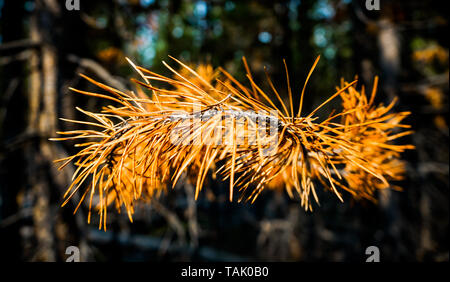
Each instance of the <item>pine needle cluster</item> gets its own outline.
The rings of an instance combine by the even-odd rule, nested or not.
[[[267,94],[255,81],[244,58],[248,82],[246,86],[222,68],[214,69],[207,64],[194,69],[172,57],[179,67],[175,68],[163,62],[174,75],[167,77],[130,63],[140,76],[140,80],[131,79],[136,85],[135,90],[123,92],[84,75],[81,76],[102,89],[102,93],[89,92],[76,89],[71,90],[82,94],[108,100],[112,103],[98,112],[91,112],[76,108],[92,121],[64,120],[85,125],[87,129],[59,132],[62,136],[51,140],[84,140],[75,145],[81,149],[74,155],[56,161],[61,163],[60,170],[72,162],[76,168],[71,184],[64,196],[64,206],[75,193],[81,193],[81,199],[75,210],[86,200],[89,206],[88,222],[91,220],[91,211],[95,210],[100,216],[99,227],[106,229],[107,208],[113,204],[119,212],[124,207],[131,221],[136,202],[152,199],[176,184],[181,179],[189,179],[195,186],[196,200],[207,180],[208,173],[212,172],[229,183],[229,200],[254,202],[264,189],[282,187],[292,197],[298,197],[305,210],[312,210],[312,201],[319,202],[316,190],[319,186],[332,192],[342,201],[342,192],[347,191],[356,199],[374,199],[376,190],[394,187],[391,182],[403,179],[405,168],[399,154],[414,146],[393,144],[395,139],[412,133],[402,121],[410,112],[391,112],[395,101],[388,105],[375,105],[374,100],[378,81],[376,77],[370,96],[366,95],[364,87],[358,92],[355,81],[343,82],[329,98],[308,114],[303,113],[303,100],[306,85],[319,59],[313,65],[300,95],[300,103],[295,113],[289,75],[285,63],[288,101],[284,100],[267,74],[267,82],[271,91]],[[341,98],[342,107],[321,120],[316,113],[332,100]]]

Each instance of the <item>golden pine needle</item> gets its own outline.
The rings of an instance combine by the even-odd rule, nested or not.
[[[245,199],[253,203],[265,187],[285,189],[291,198],[295,190],[305,210],[312,210],[311,197],[318,204],[317,183],[331,191],[343,202],[342,191],[347,191],[356,199],[364,198],[374,200],[374,191],[390,187],[390,181],[402,180],[405,165],[400,159],[400,153],[414,147],[410,145],[396,145],[391,142],[412,133],[411,130],[398,133],[398,129],[410,127],[401,123],[410,113],[390,113],[396,100],[386,106],[375,106],[374,101],[378,80],[376,76],[369,100],[363,87],[359,92],[355,87],[357,80],[347,84],[343,79],[337,91],[306,116],[301,116],[306,85],[319,61],[320,55],[315,61],[307,77],[301,93],[298,113],[294,116],[292,91],[286,62],[284,61],[290,110],[285,104],[266,71],[267,82],[281,106],[282,112],[252,77],[247,61],[243,58],[250,89],[222,68],[214,70],[210,65],[200,65],[196,69],[170,56],[182,68],[178,70],[163,62],[172,73],[174,77],[167,77],[135,65],[131,60],[127,60],[143,81],[132,79],[138,87],[136,91],[123,92],[82,75],[87,80],[109,93],[103,94],[69,88],[77,93],[107,100],[117,104],[105,107],[100,114],[76,108],[93,121],[61,120],[93,127],[89,129],[58,132],[62,137],[50,139],[56,141],[85,139],[90,140],[75,145],[82,149],[73,156],[55,160],[62,163],[60,170],[72,162],[76,168],[71,183],[64,196],[64,205],[82,188],[82,197],[75,209],[76,213],[89,192],[88,221],[91,221],[91,210],[96,209],[100,217],[99,228],[106,229],[107,206],[114,204],[118,211],[124,207],[131,222],[136,202],[151,200],[184,177],[193,177],[195,185],[195,199],[197,199],[210,171],[220,173],[224,179],[229,179],[229,200],[233,201],[234,189],[240,193],[238,201]],[[315,113],[337,96],[342,99],[342,110],[331,112],[325,120],[318,122]],[[260,127],[270,121],[278,131],[273,135],[264,134]],[[154,87],[152,81],[163,82],[167,87]],[[145,97],[145,89],[150,91],[151,97]],[[216,167],[219,162],[224,163],[220,168]],[[94,203],[95,194],[100,197]],[[272,154],[265,154],[270,150],[274,150]],[[269,144],[276,144],[275,149]]]

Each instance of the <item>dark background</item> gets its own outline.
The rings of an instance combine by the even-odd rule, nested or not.
[[[64,1],[50,0],[30,1],[0,0],[0,259],[10,261],[64,261],[66,247],[79,246],[82,261],[227,261],[231,260],[292,261],[365,261],[367,246],[379,246],[382,261],[448,261],[449,186],[448,71],[448,11],[439,1],[380,1],[380,10],[366,10],[365,1],[337,0],[235,1],[163,1],[147,0],[81,1],[80,11],[67,11]],[[374,75],[381,76],[377,102],[389,103],[395,95],[400,98],[395,110],[413,112],[406,122],[412,125],[415,134],[400,141],[416,145],[417,149],[402,155],[407,162],[407,178],[401,184],[403,192],[387,191],[377,194],[380,203],[356,202],[346,195],[344,204],[331,194],[321,193],[321,206],[312,213],[303,211],[298,201],[290,200],[284,192],[265,191],[253,205],[227,202],[227,183],[212,180],[195,203],[193,199],[193,186],[184,181],[153,204],[140,204],[132,225],[125,214],[108,213],[108,232],[99,231],[96,224],[87,225],[85,207],[73,216],[74,201],[64,209],[60,207],[62,195],[69,184],[73,166],[58,172],[52,160],[75,152],[71,142],[58,143],[47,141],[58,130],[68,130],[80,127],[58,121],[58,117],[85,119],[73,108],[77,106],[94,111],[100,109],[102,101],[68,92],[69,85],[86,91],[95,89],[79,78],[78,73],[84,73],[113,86],[130,86],[129,77],[136,77],[124,56],[156,72],[168,74],[161,62],[171,55],[190,63],[210,63],[215,67],[222,66],[241,80],[245,78],[241,57],[245,55],[257,81],[264,82],[263,65],[267,68],[280,92],[287,93],[282,58],[286,59],[297,98],[311,65],[319,53],[322,58],[306,90],[305,106],[310,110],[333,93],[341,77],[351,81],[357,74],[361,83],[371,90]]]

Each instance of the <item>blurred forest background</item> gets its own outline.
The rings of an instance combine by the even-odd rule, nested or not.
[[[448,12],[439,1],[380,1],[380,10],[366,10],[365,1],[333,0],[234,1],[229,0],[199,1],[168,1],[142,0],[80,1],[81,10],[67,11],[65,1],[49,0],[22,1],[0,0],[0,259],[7,261],[64,261],[66,247],[79,246],[82,261],[249,261],[366,261],[365,249],[372,245],[380,247],[381,261],[449,261],[449,156],[448,99],[449,89]],[[265,191],[253,205],[227,202],[227,184],[216,181],[201,192],[198,202],[194,202],[192,185],[186,181],[150,205],[140,205],[131,224],[125,214],[108,213],[108,232],[99,231],[95,223],[87,225],[85,208],[73,215],[75,201],[65,208],[60,207],[62,196],[69,184],[73,167],[59,172],[51,161],[75,152],[71,142],[56,143],[48,141],[57,131],[79,127],[59,121],[58,117],[85,119],[74,106],[94,111],[100,109],[102,101],[70,92],[68,86],[86,90],[95,89],[77,75],[83,73],[115,87],[130,87],[129,77],[137,77],[125,60],[125,55],[152,71],[169,74],[161,62],[171,55],[193,64],[206,63],[223,67],[243,81],[246,73],[240,58],[245,55],[257,81],[264,82],[264,65],[279,89],[287,93],[282,58],[286,59],[295,92],[299,93],[314,59],[319,53],[322,57],[306,91],[305,104],[310,110],[334,92],[342,77],[350,81],[357,74],[361,83],[371,90],[374,76],[380,75],[380,87],[376,102],[388,103],[395,95],[400,98],[395,110],[410,110],[412,114],[407,121],[416,133],[401,140],[418,148],[403,155],[408,162],[406,180],[399,183],[405,190],[378,193],[379,204],[352,201],[347,195],[343,204],[332,194],[319,195],[322,204],[312,213],[303,211],[298,201],[292,200],[283,192]]]

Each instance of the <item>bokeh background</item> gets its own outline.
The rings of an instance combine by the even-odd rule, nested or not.
[[[0,259],[10,261],[65,261],[67,246],[79,246],[82,261],[364,261],[366,247],[379,246],[382,261],[449,261],[449,177],[448,80],[449,74],[448,13],[441,2],[420,0],[402,1],[380,0],[380,10],[366,10],[365,1],[335,0],[236,1],[228,0],[200,1],[167,1],[145,0],[80,1],[80,10],[67,11],[65,1],[49,0],[22,1],[0,0]],[[99,231],[95,223],[87,225],[85,206],[73,216],[74,201],[64,208],[60,207],[62,195],[70,182],[73,166],[59,173],[51,160],[76,152],[71,142],[59,143],[47,141],[58,130],[78,127],[59,121],[58,117],[85,119],[73,107],[78,106],[96,112],[102,105],[102,101],[71,93],[68,86],[89,90],[95,89],[79,77],[77,73],[84,73],[113,86],[130,87],[129,77],[136,77],[124,56],[156,72],[169,74],[162,64],[171,55],[191,64],[209,63],[216,67],[221,66],[243,81],[245,77],[242,56],[246,57],[257,81],[264,82],[264,65],[281,92],[287,93],[282,60],[286,58],[297,100],[309,69],[319,53],[321,58],[307,88],[305,106],[310,110],[332,93],[342,77],[351,81],[357,74],[360,83],[371,89],[374,75],[381,76],[377,102],[389,103],[396,95],[400,98],[395,110],[413,112],[406,122],[412,125],[415,134],[400,141],[413,144],[418,148],[402,155],[407,162],[407,178],[399,184],[405,191],[386,191],[376,195],[380,203],[356,202],[346,195],[344,204],[331,194],[321,193],[321,206],[312,213],[303,211],[298,201],[292,200],[284,193],[265,191],[253,205],[227,202],[228,183],[212,180],[195,203],[192,185],[184,180],[173,190],[150,205],[139,205],[132,225],[125,214],[108,213],[108,232]]]

